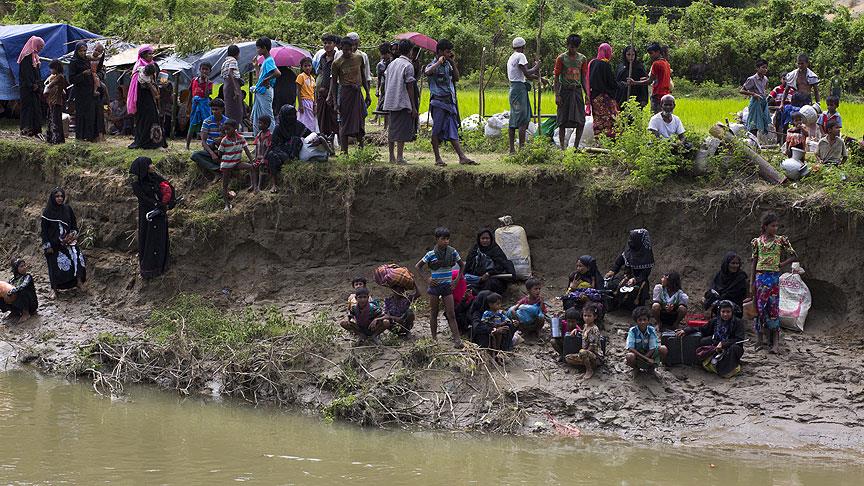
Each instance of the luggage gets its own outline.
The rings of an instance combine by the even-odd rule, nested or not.
[[[581,332],[574,336],[569,334],[564,336],[563,341],[563,349],[562,356],[566,356],[569,354],[577,354],[581,350],[582,346],[582,337]]]
[[[709,322],[705,314],[688,314],[685,319],[686,325],[689,327],[701,327],[705,325]]]
[[[803,281],[800,275],[805,272],[796,261],[793,265],[792,272],[781,275],[779,283],[779,315],[782,327],[794,330],[803,331],[805,322],[812,303],[812,298],[808,287]]]
[[[405,267],[401,267],[395,264],[385,264],[378,267],[374,272],[374,278],[377,284],[389,288],[398,287],[406,291],[414,290],[415,286],[413,274]]]
[[[522,279],[530,278],[532,273],[531,264],[530,250],[526,233],[523,227],[512,224],[512,219],[509,215],[498,219],[505,225],[495,230],[495,241],[501,248],[509,260],[513,263],[516,276]]]
[[[669,366],[673,366],[678,364],[691,365],[697,364],[699,360],[696,355],[696,351],[700,344],[702,337],[699,333],[687,335],[677,338],[674,331],[668,331],[661,334],[661,344],[667,347],[667,355],[663,365]]]

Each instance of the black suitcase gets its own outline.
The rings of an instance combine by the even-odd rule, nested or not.
[[[564,336],[563,341],[563,348],[562,357],[571,354],[578,354],[582,347],[582,337],[581,333],[577,333],[575,336],[568,334]]]
[[[683,336],[681,338],[677,338],[674,331],[669,331],[661,334],[661,344],[667,347],[667,355],[663,365],[669,366],[673,366],[678,364],[693,365],[697,363],[696,351],[700,344],[701,340],[701,335],[697,333]]]

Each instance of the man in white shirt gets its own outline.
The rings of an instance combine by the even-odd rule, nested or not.
[[[684,141],[684,136],[685,130],[679,117],[673,114],[675,103],[675,98],[671,95],[664,95],[661,100],[661,111],[651,117],[648,126],[648,130],[658,138],[668,138],[675,137],[679,140]]]
[[[519,129],[519,145],[520,149],[524,147],[526,135],[526,131],[532,116],[529,95],[531,87],[527,80],[537,78],[540,63],[539,59],[531,69],[527,68],[528,62],[524,52],[526,42],[522,37],[517,37],[512,41],[513,53],[507,61],[507,72],[510,83],[509,101],[510,105],[509,130],[509,149],[511,154],[515,153],[514,142],[516,130]]]

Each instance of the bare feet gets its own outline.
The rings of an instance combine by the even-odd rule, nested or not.
[[[464,348],[464,344],[461,339],[462,338],[456,337],[454,338],[453,339],[453,345],[455,349],[462,349]]]
[[[468,158],[463,158],[465,159],[461,159],[459,162],[460,165],[479,165],[478,163]]]
[[[586,381],[591,379],[593,377],[594,371],[592,368],[587,368],[586,366],[586,370],[582,378],[582,381]]]
[[[442,159],[436,159],[434,166],[444,167],[447,165]]]

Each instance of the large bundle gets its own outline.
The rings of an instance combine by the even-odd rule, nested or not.
[[[395,264],[385,264],[378,267],[374,272],[374,278],[377,284],[389,288],[399,288],[406,291],[415,290],[415,284],[413,274],[405,267],[401,267]]]
[[[495,230],[495,241],[501,248],[509,260],[513,263],[515,271],[515,276],[524,279],[531,277],[531,264],[530,249],[528,243],[527,235],[523,227],[512,224],[512,219],[509,215],[498,219],[505,225]]]
[[[785,328],[802,331],[810,308],[812,304],[811,294],[808,287],[803,281],[800,275],[805,272],[796,261],[793,265],[792,273],[784,273],[780,278],[779,314],[781,325]]]

